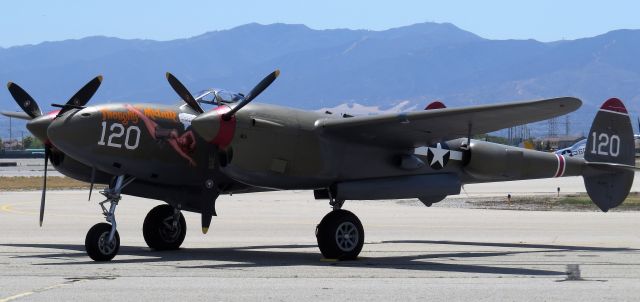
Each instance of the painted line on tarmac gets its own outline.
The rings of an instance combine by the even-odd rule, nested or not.
[[[8,213],[12,214],[29,215],[29,216],[34,215],[39,215],[39,211],[32,211],[16,210],[13,206],[26,204],[30,204],[33,202],[28,202],[24,201],[26,202],[11,203],[0,205],[0,212]],[[63,217],[78,217],[93,218],[97,216],[93,215],[83,215],[63,214],[47,213],[46,216]]]
[[[63,287],[79,281],[81,280],[70,280],[62,283],[58,284],[25,292],[4,298],[0,298],[0,302],[6,302],[11,301],[32,295],[36,293],[44,292],[45,291]]]
[[[32,212],[16,210],[13,207],[16,205],[24,204],[28,202],[20,202],[18,203],[12,203],[4,204],[0,206],[0,212],[12,213],[17,214],[26,214],[30,215],[33,214],[37,214],[37,212]]]

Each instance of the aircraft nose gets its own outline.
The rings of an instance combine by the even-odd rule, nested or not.
[[[47,130],[47,134],[50,141],[58,148],[67,153],[73,152],[73,150],[87,144],[87,137],[83,134],[93,128],[89,125],[92,124],[91,117],[95,115],[92,110],[86,109],[76,111],[72,111],[61,116],[53,120]]]

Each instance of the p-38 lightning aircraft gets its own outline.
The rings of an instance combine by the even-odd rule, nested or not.
[[[474,135],[547,119],[572,112],[582,105],[579,99],[569,97],[460,108],[447,108],[440,102],[431,103],[424,111],[363,116],[336,115],[306,111],[251,102],[279,76],[278,69],[267,76],[246,95],[218,90],[209,90],[195,97],[171,74],[167,73],[168,82],[185,103],[174,106],[151,104],[109,104],[86,106],[102,82],[102,76],[95,77],[63,105],[52,104],[60,110],[43,115],[34,99],[15,83],[8,83],[9,92],[25,113],[7,112],[2,114],[29,120],[26,128],[45,143],[45,167],[48,161],[64,175],[93,184],[109,185],[102,193],[106,198],[100,205],[108,223],[98,223],[88,231],[85,241],[87,254],[96,261],[109,261],[117,254],[120,245],[115,212],[122,194],[160,200],[166,203],[151,210],[143,222],[143,236],[149,247],[156,250],[174,250],[180,247],[186,235],[186,225],[181,210],[200,213],[202,230],[206,233],[216,212],[215,205],[219,195],[276,190],[313,190],[316,199],[326,199],[332,209],[315,228],[319,249],[324,257],[344,260],[357,258],[366,239],[362,224],[354,214],[341,208],[346,200],[363,200],[417,198],[427,206],[459,193],[463,184],[582,175],[590,198],[604,212],[624,202],[632,184],[635,170],[633,135],[629,116],[622,102],[614,98],[607,100],[599,110],[589,133],[584,158],[570,157],[470,139]],[[46,183],[46,168],[40,210],[40,226],[44,215]]]

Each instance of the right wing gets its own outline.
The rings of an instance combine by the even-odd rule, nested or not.
[[[366,143],[377,144],[398,147],[416,147],[425,146],[441,140],[465,137],[469,134],[483,134],[514,126],[543,120],[563,115],[578,109],[582,103],[579,99],[570,97],[500,104],[485,105],[457,108],[447,108],[412,112],[353,117],[349,118],[326,118],[316,121],[315,126],[324,130],[325,134],[351,140],[357,140]]]

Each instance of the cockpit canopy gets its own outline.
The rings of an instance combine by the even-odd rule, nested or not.
[[[240,93],[231,92],[226,90],[220,89],[209,89],[201,91],[197,94],[195,98],[197,102],[202,103],[218,106],[224,104],[235,103],[243,99],[244,95]]]

